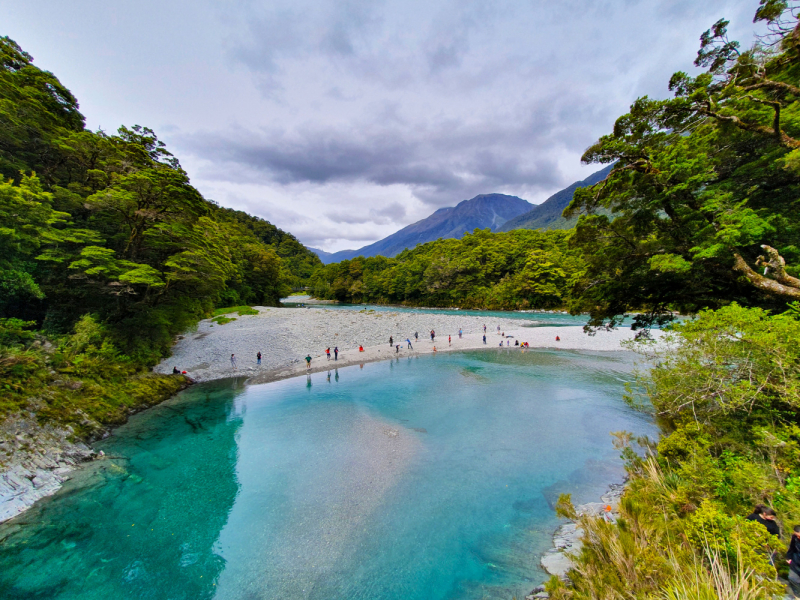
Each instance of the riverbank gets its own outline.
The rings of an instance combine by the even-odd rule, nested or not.
[[[277,308],[257,307],[258,315],[236,316],[236,320],[223,325],[207,320],[201,321],[195,331],[180,337],[173,349],[173,355],[159,364],[154,370],[159,373],[171,373],[174,366],[199,382],[235,377],[247,377],[249,383],[265,383],[306,373],[394,358],[440,352],[499,347],[501,341],[505,347],[519,350],[515,342],[528,343],[530,348],[555,348],[569,350],[618,351],[623,349],[621,343],[634,337],[635,333],[626,328],[587,335],[580,326],[540,327],[533,313],[530,319],[473,317],[467,313],[456,315],[419,312],[326,309],[317,306],[304,308]],[[306,367],[305,356],[312,356],[310,371]],[[261,365],[257,365],[256,354],[262,353]],[[326,357],[325,348],[331,348],[331,360]],[[338,360],[333,360],[336,346],[339,350]],[[435,330],[435,340],[430,339],[430,330]],[[235,366],[230,362],[231,354],[235,355]],[[486,343],[482,342],[486,325]]]
[[[251,384],[265,383],[309,373],[377,361],[433,353],[504,347],[509,351],[522,351],[514,342],[528,343],[531,349],[554,348],[566,350],[619,351],[623,341],[631,339],[634,333],[627,329],[599,332],[592,336],[586,335],[581,327],[539,327],[534,314],[530,319],[500,318],[401,311],[343,310],[318,306],[306,308],[256,307],[257,315],[238,316],[224,324],[209,319],[200,322],[195,331],[179,336],[170,358],[162,361],[153,371],[167,375],[176,366],[199,383],[242,376]],[[0,523],[20,514],[40,499],[57,491],[73,469],[97,455],[71,428],[40,424],[34,414],[21,413],[4,421],[0,428]],[[93,427],[95,439],[108,433],[108,427],[103,428],[87,417],[82,427]],[[152,401],[128,410],[129,414],[152,405]],[[262,352],[261,366],[256,363],[256,352]],[[236,368],[231,365],[230,354],[236,356]],[[303,358],[312,356],[310,370]],[[330,360],[323,351],[329,347],[332,351]],[[340,352],[336,361],[333,350],[337,346]],[[437,332],[434,341],[430,337],[430,330]],[[482,339],[486,325],[486,344]],[[395,343],[389,346],[390,335]]]

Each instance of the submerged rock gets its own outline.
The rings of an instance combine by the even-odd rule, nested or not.
[[[26,510],[38,500],[56,492],[77,464],[92,459],[96,454],[83,443],[70,441],[71,428],[61,429],[48,425],[41,425],[32,416],[20,414],[6,418],[0,425],[0,522],[13,518]]]
[[[574,522],[570,521],[560,526],[553,536],[553,542],[554,548],[546,552],[542,557],[540,562],[545,571],[550,574],[565,579],[568,572],[573,566],[571,558],[580,551],[582,544],[581,539],[584,531]],[[608,491],[601,498],[601,502],[593,502],[577,506],[576,510],[579,515],[587,515],[596,516],[607,515],[607,518],[615,521],[618,517],[618,505],[625,488],[624,484],[613,484]],[[606,506],[610,506],[612,511],[606,512]]]

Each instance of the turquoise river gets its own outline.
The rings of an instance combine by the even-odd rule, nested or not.
[[[222,599],[419,600],[521,598],[546,577],[537,564],[558,522],[552,508],[560,492],[571,492],[578,502],[597,500],[611,482],[620,481],[624,472],[608,432],[622,430],[653,435],[650,419],[629,409],[621,399],[625,382],[631,379],[633,356],[623,352],[523,351],[511,348],[425,356],[367,364],[256,386],[227,381],[195,386],[165,403],[136,416],[97,446],[108,456],[77,471],[61,491],[0,528],[0,599]]]

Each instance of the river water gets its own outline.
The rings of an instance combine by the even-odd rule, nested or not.
[[[620,398],[633,365],[630,354],[522,350],[511,348],[404,358],[250,387],[231,381],[196,386],[165,403],[134,417],[98,446],[110,457],[78,471],[59,493],[0,528],[0,598],[127,599],[348,599],[420,600],[521,597],[544,579],[537,557],[548,548],[557,521],[552,508],[560,492],[571,492],[577,502],[596,500],[610,482],[622,480],[622,468],[608,432],[621,429],[652,435],[654,428],[645,416],[631,411]]]

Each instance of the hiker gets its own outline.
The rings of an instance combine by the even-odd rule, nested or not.
[[[780,537],[780,529],[778,524],[775,519],[776,515],[774,510],[759,503],[754,509],[753,513],[745,518],[749,520],[755,521],[763,525],[771,535]]]
[[[483,326],[483,332],[485,335],[487,328],[486,324],[485,323]]]
[[[503,341],[501,340],[499,344],[500,347],[504,346],[503,345]]]
[[[515,340],[515,346],[519,346],[519,340]]]
[[[260,351],[258,351],[257,354],[256,359],[257,357],[257,365],[259,366],[261,365],[262,355]]]
[[[413,350],[412,343],[411,345],[410,339],[407,338],[407,348]]]
[[[430,333],[431,341],[433,342],[435,339],[435,331],[432,329]]]
[[[500,334],[500,329],[501,329],[499,325],[497,327],[497,333]]]
[[[359,348],[359,352],[364,352],[364,350],[363,345],[360,345]]]
[[[174,366],[173,369],[172,374],[180,374],[182,373],[178,370],[177,366]]]
[[[397,344],[396,347],[396,354],[399,353],[400,344]]]
[[[557,335],[555,339],[555,341],[560,341],[560,337]]]
[[[230,360],[233,370],[236,370],[237,368],[237,362],[236,364],[235,354],[231,354],[231,356]]]
[[[788,578],[791,590],[796,597],[800,597],[800,525],[795,525],[792,534],[786,556],[787,561],[789,565],[789,571]]]
[[[414,334],[415,338],[415,342],[418,341],[418,333],[416,330]]]
[[[434,353],[437,352],[436,345],[435,347],[434,345],[433,350]]]
[[[326,349],[327,360],[330,360],[331,356],[331,351],[329,347]]]
[[[338,352],[338,347],[335,347],[334,350],[335,361],[339,360],[338,359],[338,355],[339,351]],[[338,371],[337,373],[337,382],[338,380]]]
[[[305,359],[307,363],[307,369],[310,369],[310,366],[312,358],[310,355],[306,355]]]
[[[484,332],[483,339],[483,344],[484,344],[488,343],[486,341],[486,336]]]
[[[389,343],[390,347],[394,345],[393,340],[393,338],[390,334]]]
[[[459,327],[458,334],[459,339],[463,338],[462,337],[462,329],[460,328]]]
[[[451,343],[451,337],[452,336],[448,335],[448,344],[450,347]]]

